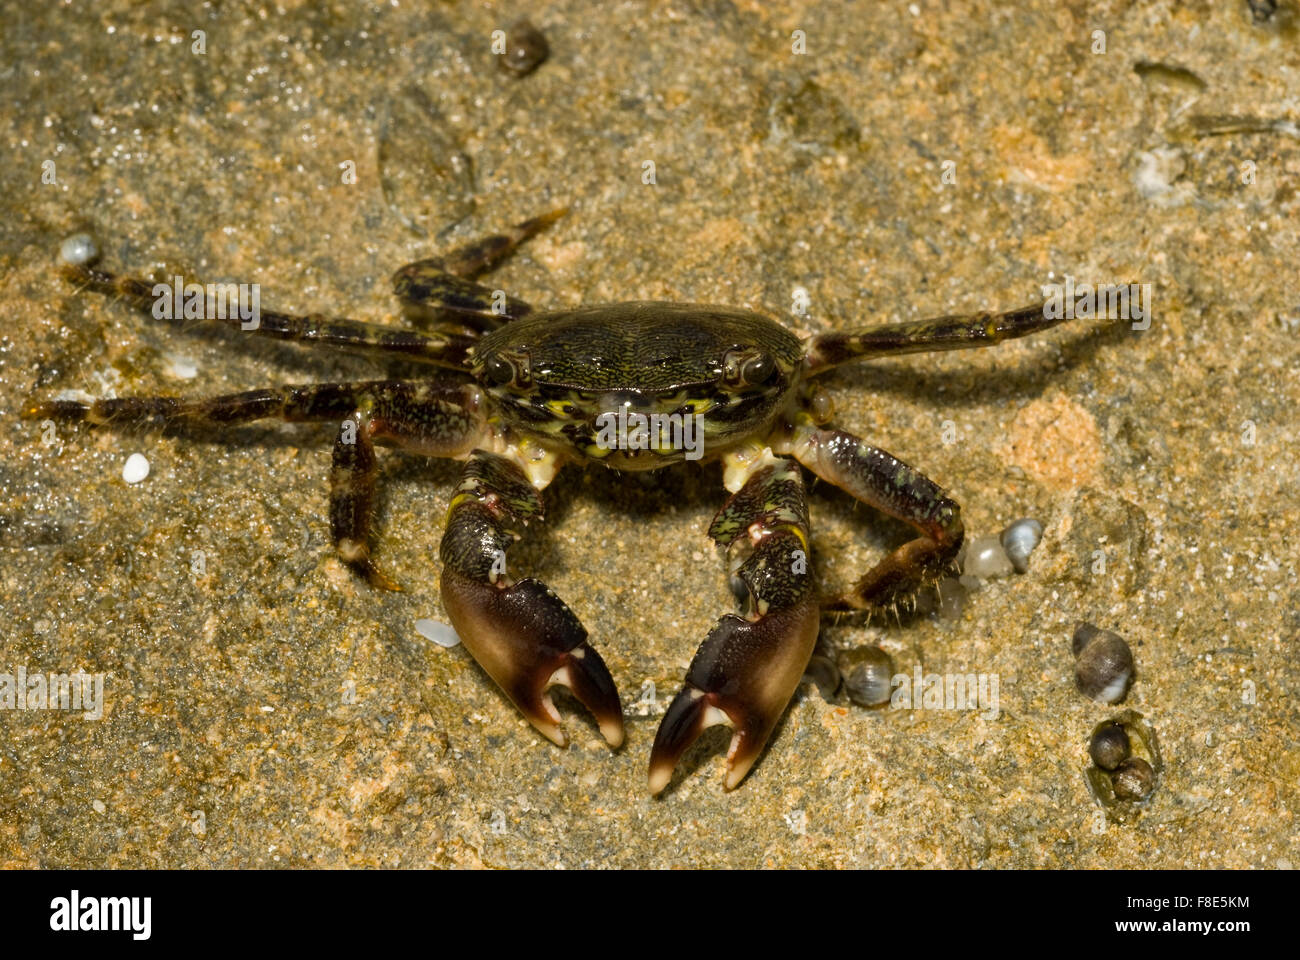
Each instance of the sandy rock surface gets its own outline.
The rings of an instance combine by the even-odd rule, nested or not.
[[[0,37],[0,188],[0,612],[0,671],[103,673],[103,718],[46,710],[0,710],[0,866],[430,866],[1277,867],[1300,863],[1296,553],[1300,306],[1293,281],[1300,250],[1300,49],[1293,19],[1254,23],[1245,3],[1127,5],[723,2],[545,5],[527,12],[549,41],[550,58],[522,79],[498,68],[490,39],[521,13],[507,4],[228,4],[197,17],[178,4],[10,5]],[[949,621],[929,614],[896,624],[826,621],[822,639],[838,650],[880,643],[901,671],[998,677],[999,710],[864,710],[803,685],[758,766],[736,792],[722,790],[724,731],[707,735],[660,800],[645,790],[649,743],[698,643],[732,600],[705,527],[723,498],[718,464],[640,477],[567,469],[547,492],[548,521],[511,553],[514,566],[546,579],[583,619],[622,690],[628,743],[611,754],[588,719],[565,703],[572,746],[560,751],[530,729],[465,652],[426,640],[414,621],[442,619],[436,550],[457,467],[387,454],[376,556],[407,590],[381,595],[333,558],[325,517],[331,428],[269,424],[199,435],[132,434],[17,420],[27,397],[78,389],[94,396],[230,392],[262,385],[382,376],[375,362],[171,326],[70,286],[54,273],[60,242],[80,230],[94,234],[110,270],[260,283],[263,306],[399,323],[387,280],[396,267],[561,204],[572,213],[495,274],[493,282],[540,306],[646,298],[712,301],[763,309],[804,334],[1026,304],[1054,281],[1150,284],[1150,327],[1080,321],[990,351],[909,356],[850,367],[827,378],[841,424],[924,470],[961,502],[970,535],[992,535],[1024,515],[1046,530],[1025,574],[987,582]],[[1085,783],[1087,734],[1116,709],[1084,699],[1074,687],[1070,634],[1081,619],[1123,634],[1138,672],[1127,702],[1156,728],[1166,763],[1153,797],[1125,823],[1102,816]],[[821,483],[810,494],[818,576],[828,592],[843,587],[909,532]],[[122,479],[132,453],[148,459],[145,479]]]

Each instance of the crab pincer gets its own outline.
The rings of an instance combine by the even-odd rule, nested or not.
[[[726,789],[736,788],[754,764],[797,687],[815,646],[820,616],[809,560],[807,511],[799,465],[766,452],[740,490],[724,506],[710,526],[710,536],[724,548],[741,547],[750,551],[735,571],[749,593],[745,616],[730,613],[721,618],[702,644],[688,670],[684,686],[671,703],[659,727],[651,754],[648,782],[652,793],[659,794],[669,783],[678,760],[707,727],[728,723],[734,730],[727,756]]]
[[[505,551],[520,535],[523,524],[542,515],[541,498],[518,466],[506,458],[476,450],[469,460],[449,510],[447,529],[442,542],[442,599],[449,618],[468,651],[537,730],[560,747],[568,744],[549,690],[553,685],[564,685],[594,716],[604,739],[614,748],[621,746],[624,736],[622,712],[617,690],[602,658],[587,641],[587,632],[571,609],[542,582],[533,578],[511,581],[505,574]]]

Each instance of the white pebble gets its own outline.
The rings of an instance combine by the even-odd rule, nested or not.
[[[445,648],[452,648],[461,642],[458,636],[450,625],[431,619],[416,619],[415,624],[416,631],[424,637]]]
[[[79,233],[67,237],[62,243],[60,249],[60,257],[66,263],[74,265],[82,265],[90,263],[99,258],[99,251],[92,237],[86,233]]]
[[[1007,576],[1014,570],[997,537],[983,536],[972,539],[966,552],[963,570],[965,575],[988,579]]]
[[[171,354],[166,357],[165,373],[177,379],[188,380],[197,377],[197,367],[195,361],[190,358],[177,354]]]
[[[1175,183],[1185,170],[1187,162],[1182,152],[1176,149],[1157,148],[1150,152],[1141,151],[1137,154],[1139,165],[1133,176],[1133,182],[1140,195],[1157,206],[1164,207],[1176,207],[1185,202],[1192,188],[1187,182]]]
[[[150,469],[149,461],[140,453],[133,453],[127,458],[122,471],[122,479],[128,483],[137,483],[142,481],[149,475]]]
[[[97,398],[89,392],[81,389],[65,389],[57,391],[52,398],[58,401],[74,401],[89,404],[94,403]]]
[[[1043,528],[1040,522],[1031,518],[1021,518],[1004,529],[1000,536],[1000,542],[1015,571],[1021,575],[1028,571],[1028,558],[1040,542],[1043,534]]]

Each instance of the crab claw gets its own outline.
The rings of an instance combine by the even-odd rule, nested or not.
[[[672,701],[658,729],[649,764],[649,787],[657,795],[666,787],[681,756],[706,728],[719,724],[729,724],[734,731],[727,754],[726,790],[735,789],[752,767],[798,685],[813,650],[820,625],[816,602],[806,601],[788,608],[773,611],[752,621],[734,614],[722,616],[700,648],[688,671],[684,687]]]
[[[538,731],[559,746],[567,746],[567,738],[560,725],[561,717],[548,692],[553,685],[564,685],[593,715],[605,740],[615,749],[623,743],[624,733],[621,705],[615,685],[602,658],[587,641],[587,632],[573,612],[543,582],[529,577],[509,586],[479,582],[447,566],[442,575],[442,600],[453,626],[470,653]]]

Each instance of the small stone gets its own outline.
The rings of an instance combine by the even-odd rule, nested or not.
[[[1041,522],[1031,518],[1021,518],[1003,530],[999,538],[1006,555],[1017,574],[1027,573],[1029,556],[1041,541],[1043,530]]]
[[[549,56],[549,46],[544,34],[525,18],[517,21],[510,28],[507,35],[506,52],[500,56],[500,67],[517,77],[523,77],[534,71]]]
[[[892,680],[895,672],[892,658],[878,646],[869,646],[847,651],[840,657],[840,667],[844,677],[844,689],[852,701],[860,706],[875,707],[890,701],[892,690]]]
[[[92,800],[92,807],[95,812],[102,815],[106,810],[106,805],[99,799]]]
[[[1013,571],[1013,567],[998,538],[987,536],[973,538],[966,552],[963,568],[963,574],[987,580],[1010,575]]]
[[[146,479],[150,471],[150,464],[146,457],[139,453],[133,453],[127,458],[122,471],[122,479],[126,482],[131,484],[138,483]]]
[[[100,254],[97,246],[92,236],[87,233],[77,233],[66,238],[62,243],[60,249],[60,257],[65,263],[73,265],[88,265],[98,259]]]
[[[1266,23],[1271,19],[1278,9],[1278,5],[1277,0],[1248,0],[1248,6],[1251,12],[1253,21],[1258,24]]]
[[[1187,158],[1179,149],[1158,147],[1151,151],[1138,151],[1137,156],[1139,163],[1132,179],[1138,193],[1145,199],[1159,207],[1171,208],[1182,205],[1191,196],[1191,185],[1180,180],[1187,166]]]
[[[451,648],[461,643],[460,639],[451,626],[433,619],[422,618],[415,621],[415,629],[421,635],[444,648]]]
[[[166,360],[165,373],[177,379],[188,380],[197,377],[197,365],[191,358],[178,354],[168,354]]]

